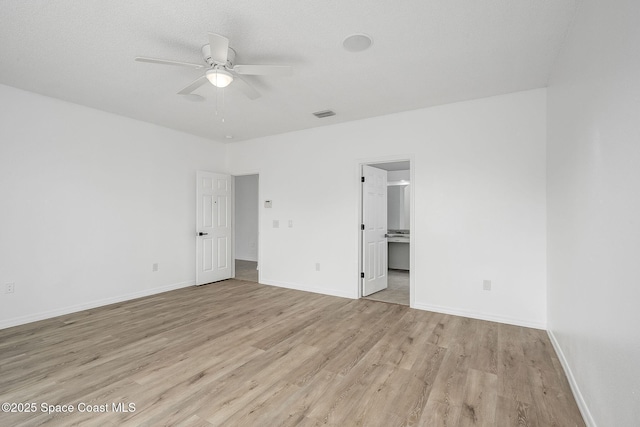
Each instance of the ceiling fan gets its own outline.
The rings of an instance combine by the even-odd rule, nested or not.
[[[229,47],[229,39],[221,35],[209,32],[209,44],[204,45],[201,50],[203,56],[204,64],[200,64],[146,57],[136,57],[134,61],[177,66],[206,70],[203,75],[177,93],[181,95],[189,95],[195,90],[208,82],[221,89],[232,84],[240,90],[250,99],[256,99],[262,95],[245,80],[240,76],[247,75],[254,75],[267,76],[276,75],[280,76],[291,75],[293,67],[284,65],[245,65],[235,64],[236,51]]]

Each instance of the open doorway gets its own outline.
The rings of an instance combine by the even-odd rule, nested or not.
[[[251,175],[235,176],[235,198],[234,220],[235,238],[235,278],[239,280],[259,282],[258,248],[259,224],[259,174]]]
[[[361,251],[362,282],[360,294],[363,298],[378,301],[411,306],[411,214],[412,208],[411,161],[393,161],[381,163],[367,163],[362,166],[363,176],[368,175],[375,179],[384,179],[384,188],[373,190],[371,184],[367,185],[366,177],[362,185],[361,222],[362,222]],[[370,286],[373,277],[378,283],[382,278],[383,285]],[[371,226],[371,222],[377,222],[378,226]],[[383,197],[385,202],[380,201]]]

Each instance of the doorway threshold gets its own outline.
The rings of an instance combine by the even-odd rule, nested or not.
[[[410,274],[408,270],[404,270],[388,269],[388,287],[385,289],[362,298],[364,299],[381,302],[397,304],[408,306],[410,305]]]

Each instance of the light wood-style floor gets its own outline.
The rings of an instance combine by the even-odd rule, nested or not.
[[[37,403],[36,413],[0,413],[0,426],[67,425],[117,426],[121,425],[244,426],[402,426],[584,426],[558,360],[544,331],[416,310],[400,305],[319,295],[235,280],[197,287],[191,287],[0,331],[0,402]],[[76,405],[73,413],[46,414],[38,406],[43,403]],[[108,405],[109,413],[77,412],[79,404]],[[135,404],[135,412],[113,412],[113,404]]]
[[[410,305],[410,274],[408,270],[402,270],[388,269],[388,285],[387,289],[377,292],[366,297],[365,298],[370,300],[391,303],[400,304],[408,306]]]

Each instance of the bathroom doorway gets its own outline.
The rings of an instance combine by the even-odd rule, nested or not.
[[[235,236],[235,279],[254,282],[259,282],[258,246],[259,234],[259,175],[256,174],[252,175],[234,176],[235,202],[234,216]]]
[[[361,211],[361,220],[364,225],[361,237],[361,265],[363,273],[360,295],[365,299],[411,306],[411,220],[412,203],[411,170],[411,161],[392,161],[381,163],[368,163],[362,166],[372,167],[376,169],[386,171],[386,221],[384,229],[379,231],[385,236],[374,236],[375,245],[384,245],[384,247],[375,249],[371,242],[372,238],[368,234],[377,232],[364,224],[371,221],[371,214],[367,219],[367,193],[370,192],[363,181]],[[378,260],[374,268],[380,270],[380,266],[384,263],[384,272],[379,272],[380,277],[386,273],[386,285],[383,289],[369,294],[367,287],[367,278],[370,274],[367,261],[372,262],[377,256]],[[385,257],[383,262],[378,258]],[[381,237],[385,240],[376,240]]]

